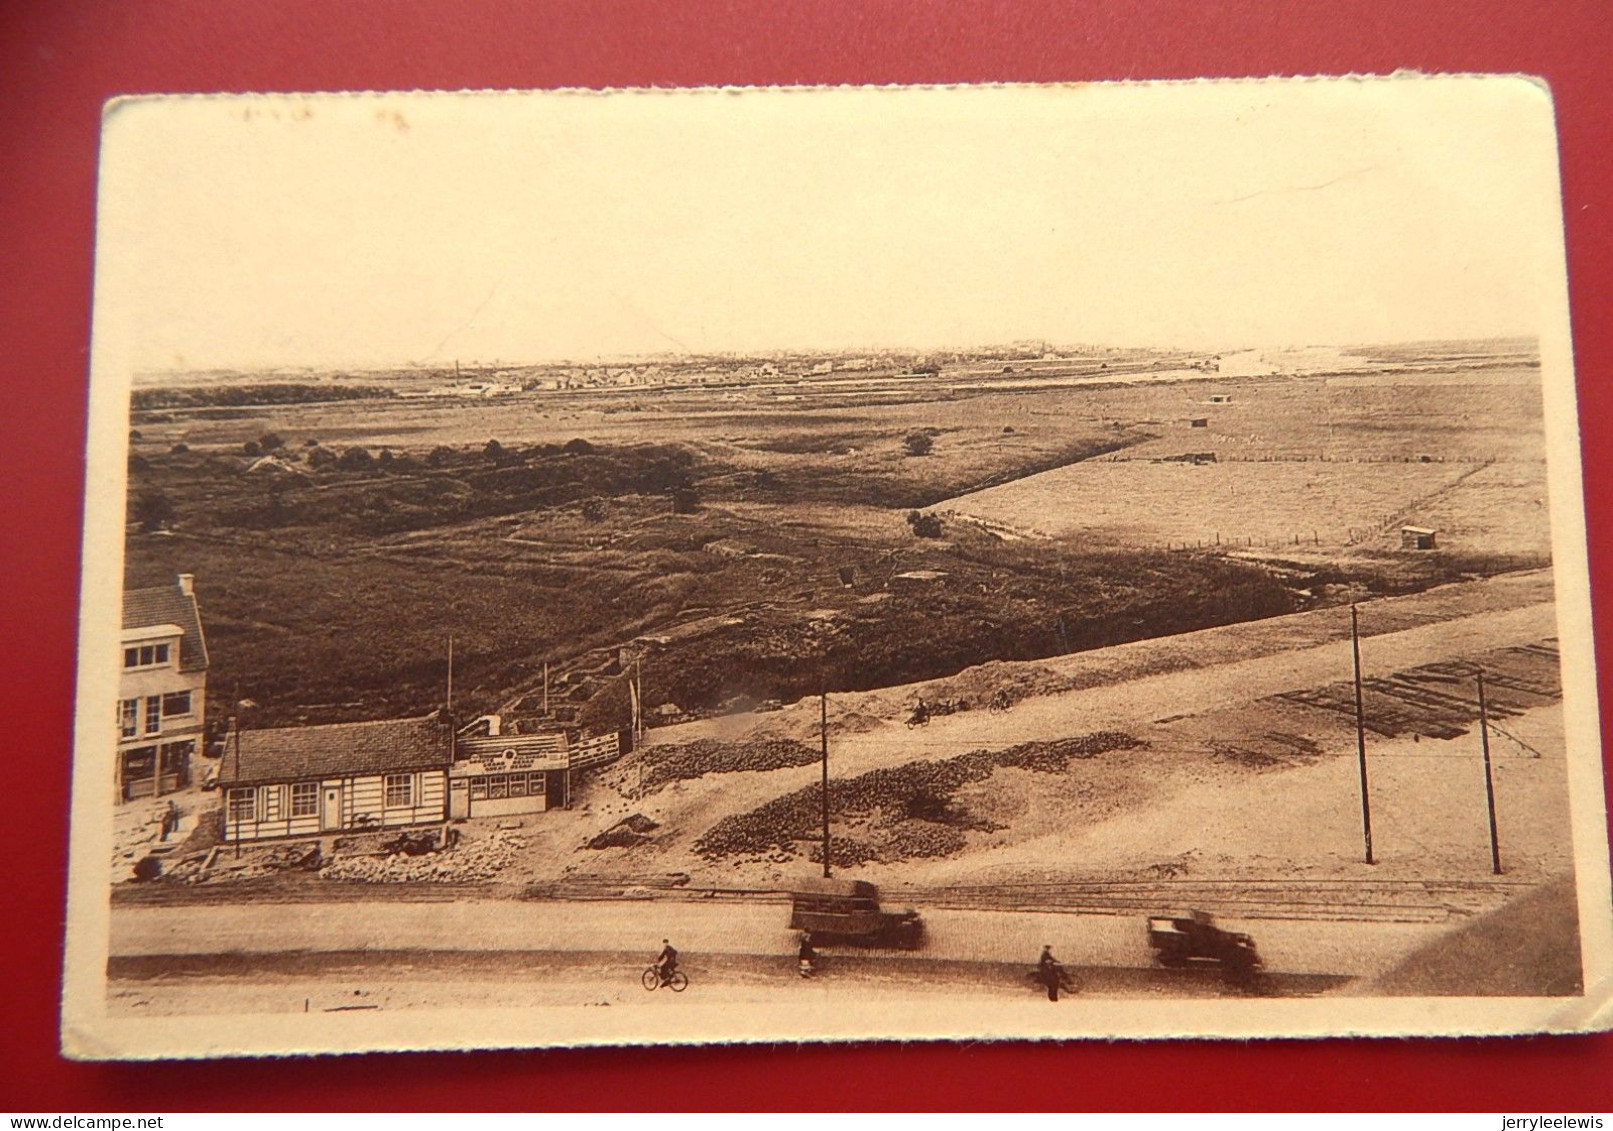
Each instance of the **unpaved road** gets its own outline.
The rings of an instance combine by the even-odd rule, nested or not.
[[[825,954],[813,979],[800,979],[792,956],[701,954],[683,964],[691,982],[686,992],[645,991],[639,979],[646,962],[643,955],[600,952],[466,952],[448,951],[327,955],[209,956],[178,961],[115,960],[106,1000],[110,1015],[140,1017],[280,1013],[341,1014],[371,1010],[528,1008],[543,1006],[625,1007],[637,1010],[677,1010],[713,1002],[747,1007],[812,1006],[833,1011],[853,999],[898,1011],[921,1000],[966,998],[987,1006],[1040,1000],[1044,993],[1028,979],[1030,963],[952,962],[850,954]],[[1087,967],[1065,964],[1081,983],[1078,999],[1169,997],[1173,999],[1245,996],[1211,968],[1169,970],[1135,967]],[[1257,991],[1266,996],[1313,996],[1353,984],[1349,979],[1325,975],[1270,974],[1263,978]]]
[[[1083,997],[1206,997],[1238,994],[1212,969],[1166,970],[1153,966],[1142,917],[936,910],[925,914],[930,938],[918,953],[825,947],[819,976],[804,982],[795,972],[795,941],[784,904],[471,902],[200,906],[114,909],[107,1006],[115,1016],[584,1005],[674,1009],[678,1000],[748,1003],[867,1001],[963,996],[998,1002],[1037,997],[1027,977],[1044,942],[1080,977]],[[1251,924],[1268,966],[1261,992],[1282,996],[1321,994],[1382,970],[1449,927],[1442,924],[1260,922]],[[638,976],[659,950],[661,937],[674,939],[693,984],[686,995],[642,991]]]
[[[599,901],[571,902],[490,900],[440,903],[225,904],[184,908],[116,907],[112,915],[110,955],[115,960],[156,956],[265,955],[300,952],[331,953],[464,951],[487,952],[599,952],[656,955],[665,936],[689,956],[791,956],[797,941],[783,903]],[[1091,967],[1147,967],[1151,961],[1142,916],[924,909],[928,936],[922,950],[903,957],[932,961],[1033,963],[1043,944],[1051,944],[1064,961]],[[1253,933],[1272,972],[1359,976],[1374,973],[1449,926],[1441,924],[1262,921],[1243,924],[1227,919],[1226,926]]]

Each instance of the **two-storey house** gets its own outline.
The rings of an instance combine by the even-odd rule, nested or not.
[[[179,790],[191,782],[194,757],[204,741],[207,652],[191,574],[180,574],[173,585],[126,590],[123,603],[120,692],[117,707],[118,746],[115,767],[115,796],[120,801],[157,796]]]

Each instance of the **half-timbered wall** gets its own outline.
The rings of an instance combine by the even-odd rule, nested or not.
[[[441,769],[400,773],[232,787],[224,789],[224,841],[231,842],[361,831],[439,822],[446,819],[446,773]],[[339,818],[334,826],[325,821],[327,790],[340,791],[335,811]]]

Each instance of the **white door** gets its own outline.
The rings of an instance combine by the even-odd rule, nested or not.
[[[325,830],[339,829],[342,825],[342,792],[341,785],[324,785],[323,792],[323,801],[321,813],[321,827]]]

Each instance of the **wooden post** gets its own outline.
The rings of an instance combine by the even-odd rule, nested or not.
[[[829,789],[827,723],[827,693],[825,688],[820,697],[820,733],[822,753],[821,770],[821,806],[823,853],[823,878],[831,878],[830,845]]]
[[[543,709],[545,718],[550,717],[550,700],[549,696],[550,678],[550,665],[548,660],[545,660],[543,667]]]
[[[1493,875],[1502,875],[1502,868],[1499,853],[1497,824],[1490,749],[1488,738],[1487,709],[1482,669],[1477,676],[1482,745]]]
[[[1357,728],[1359,772],[1365,852],[1365,862],[1370,865],[1375,863],[1372,844],[1368,776],[1366,758],[1363,698],[1357,610],[1356,605],[1352,603],[1351,609],[1352,648],[1354,663],[1355,706]]]
[[[235,780],[239,782],[241,772],[240,759],[240,730],[239,715],[232,717],[231,721],[234,740],[235,762]],[[239,842],[240,838],[239,823],[236,821],[233,838],[235,848],[234,855],[238,860],[240,856]],[[226,822],[229,817],[229,789],[225,788],[225,808]],[[239,694],[237,689],[237,711],[239,711]]]

